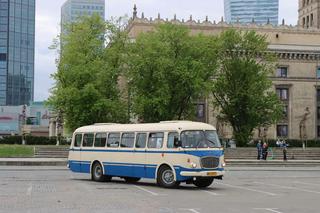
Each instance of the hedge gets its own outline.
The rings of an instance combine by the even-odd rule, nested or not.
[[[25,136],[26,145],[56,145],[57,141],[57,139],[56,137],[52,137],[34,136],[26,135],[28,136]],[[0,144],[22,144],[22,136],[4,136],[4,137],[0,139]],[[66,139],[66,138],[61,137],[60,141],[60,145],[67,145],[68,143]]]
[[[290,139],[285,140],[289,145],[289,147],[302,147],[302,141],[300,140]],[[306,142],[306,146],[309,147],[320,147],[320,140],[307,140]],[[266,140],[268,143],[269,147],[277,147],[276,142],[278,140],[274,139],[268,139]],[[248,147],[255,147],[257,143],[258,140],[255,140],[254,143],[249,143],[245,146]]]

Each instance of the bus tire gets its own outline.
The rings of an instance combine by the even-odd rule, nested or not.
[[[129,183],[133,183],[137,182],[142,178],[130,177],[124,177],[125,182]]]
[[[174,173],[172,169],[170,167],[166,166],[161,166],[158,171],[157,178],[157,184],[162,187],[167,188],[174,188],[178,186],[179,186],[180,182],[174,180]]]
[[[110,181],[112,177],[111,176],[107,176],[103,174],[103,169],[100,163],[99,162],[95,162],[92,167],[91,174],[91,178],[93,181],[102,182],[106,181]]]
[[[193,181],[193,184],[198,187],[201,188],[205,188],[209,186],[213,183],[214,179],[213,177],[197,177],[196,180]]]

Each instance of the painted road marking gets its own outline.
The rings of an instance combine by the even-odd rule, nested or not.
[[[266,185],[277,187],[279,188],[290,189],[298,191],[308,192],[311,193],[320,194],[320,192],[318,191],[314,191],[310,190],[302,189],[295,187],[284,186],[275,184],[269,184],[261,182],[254,182],[254,183]]]
[[[298,181],[294,181],[294,183],[302,184],[307,185],[316,186],[320,186],[320,184],[311,183],[307,183]]]
[[[276,194],[269,192],[259,190],[253,189],[252,189],[245,187],[238,186],[222,183],[217,183],[219,184],[227,186],[233,188],[244,189],[244,190],[256,192],[272,196],[276,196]]]
[[[142,187],[135,185],[134,184],[135,187],[141,190],[149,193],[155,196],[158,196],[159,194],[148,190]]]
[[[217,196],[222,195],[220,194],[206,190],[201,190],[211,195]]]
[[[256,210],[261,210],[268,211],[276,213],[283,213],[279,211],[278,212],[278,208],[253,208]]]
[[[191,209],[184,208],[180,208],[180,210],[187,211],[195,213],[201,213],[195,209],[189,208]]]
[[[31,183],[29,187],[28,187],[26,195],[29,196],[31,196],[32,190],[32,185]]]

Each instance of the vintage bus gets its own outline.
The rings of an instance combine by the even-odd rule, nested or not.
[[[138,181],[142,178],[148,178],[155,179],[160,186],[168,188],[177,186],[182,182],[193,184],[199,187],[206,187],[212,184],[214,179],[222,179],[224,172],[224,151],[220,143],[216,130],[213,126],[203,123],[187,121],[164,121],[166,122],[142,124],[95,124],[78,128],[74,133],[69,153],[68,166],[73,172],[90,173],[93,181],[110,181],[112,177],[119,177],[128,182],[134,182]]]

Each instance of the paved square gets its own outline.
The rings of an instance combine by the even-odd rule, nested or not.
[[[165,213],[178,212],[209,213],[213,212],[228,213],[271,213],[314,213],[319,211],[320,189],[320,168],[281,168],[277,167],[271,168],[227,168],[226,176],[223,181],[216,180],[208,189],[199,189],[192,185],[183,184],[177,189],[166,189],[158,187],[153,180],[144,179],[135,184],[126,184],[123,180],[114,178],[112,182],[100,183],[90,181],[90,175],[73,173],[63,167],[2,167],[0,169],[0,212],[77,212],[154,212]]]

